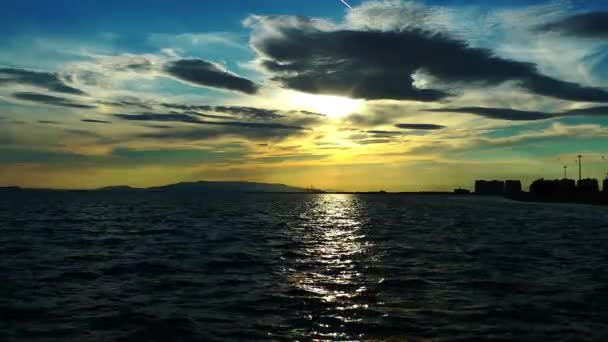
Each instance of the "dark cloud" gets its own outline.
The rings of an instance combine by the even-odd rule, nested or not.
[[[589,116],[608,116],[608,106],[600,106],[598,107],[594,107],[577,109],[571,110],[561,113],[561,115],[576,116],[576,115]]]
[[[214,129],[209,128],[193,129],[183,129],[140,134],[138,137],[142,138],[160,140],[183,141],[197,141],[229,136],[235,136],[248,139],[265,141],[272,140],[280,140],[289,136],[302,133],[302,130],[278,129],[270,129],[262,127],[257,127],[257,129],[251,129],[246,127],[232,126],[219,126]]]
[[[122,120],[135,121],[147,121],[170,122],[197,123],[201,121],[189,115],[183,114],[170,114],[148,113],[142,114],[114,114],[112,115]]]
[[[591,12],[571,16],[559,21],[557,21],[542,25],[537,28],[540,31],[548,31],[557,32],[573,36],[591,38],[603,38],[608,37],[608,12]]]
[[[252,45],[260,55],[261,65],[274,75],[273,79],[285,87],[310,93],[347,96],[355,98],[430,101],[438,101],[450,95],[440,90],[415,88],[412,74],[422,70],[445,82],[481,85],[498,85],[507,81],[516,81],[524,88],[537,94],[573,101],[608,102],[608,91],[599,88],[587,87],[574,83],[561,81],[541,74],[534,64],[505,59],[495,55],[490,50],[469,47],[466,43],[447,36],[415,29],[399,31],[364,31],[342,30],[330,31],[318,28],[307,18],[278,17],[274,18],[261,18],[253,26],[256,30],[252,39]]]
[[[556,116],[547,113],[532,111],[524,111],[505,108],[472,107],[460,107],[458,108],[453,108],[431,109],[426,111],[432,112],[449,113],[464,113],[473,114],[493,119],[517,121],[543,120],[553,118]]]
[[[470,107],[448,108],[434,109],[426,110],[430,112],[451,113],[465,113],[472,114],[493,119],[507,120],[512,121],[523,121],[542,120],[570,116],[608,116],[608,106],[600,106],[598,107],[594,107],[570,110],[552,114],[552,113],[533,111],[525,111],[506,108],[478,107]]]
[[[76,95],[81,95],[85,94],[83,91],[69,86],[64,83],[56,73],[45,72],[11,68],[0,68],[0,85],[7,84],[24,84],[44,88],[50,91]]]
[[[181,106],[193,110],[206,110],[224,114],[228,114],[235,117],[252,120],[272,120],[284,118],[290,115],[300,115],[318,117],[316,118],[327,117],[323,114],[306,111],[284,111],[272,109],[243,106]],[[199,113],[201,112],[196,112],[199,116],[224,119],[228,117]]]
[[[404,132],[383,131],[379,130],[371,130],[369,131],[358,131],[357,133],[351,134],[347,137],[347,139],[362,145],[367,145],[389,143],[400,140],[401,136],[403,136]],[[319,146],[328,145],[334,145],[334,143],[322,142],[315,143]]]
[[[608,102],[608,91],[602,88],[590,87],[582,86],[576,83],[562,81],[549,77],[541,75],[535,75],[521,79],[521,85],[525,88],[537,94],[572,101],[595,102]]]
[[[221,136],[225,135],[225,133],[221,131],[217,130],[205,129],[192,129],[188,130],[184,130],[162,131],[150,133],[145,133],[137,135],[139,138],[159,140],[182,141],[197,141],[210,139],[217,138]]]
[[[365,132],[368,133],[378,135],[401,135],[405,134],[403,132],[395,131],[374,130],[370,130]]]
[[[142,57],[132,58],[123,64],[115,67],[125,70],[129,70],[137,72],[147,72],[153,70],[154,66],[152,62],[146,58]]]
[[[320,118],[326,115],[309,111],[297,110],[284,111],[273,109],[244,106],[230,106],[226,105],[222,106],[200,105],[184,104],[163,102],[159,103],[147,102],[140,101],[136,99],[123,99],[111,101],[102,101],[101,103],[118,107],[139,107],[143,109],[150,110],[160,107],[171,110],[172,114],[183,114],[211,119],[228,120],[240,119],[255,120],[273,120],[280,119],[295,115],[308,116]]]
[[[138,107],[144,109],[151,110],[153,109],[152,104],[151,104],[141,101],[134,99],[122,99],[124,100],[106,101],[100,101],[99,104],[101,104],[116,107]]]
[[[231,119],[235,116],[251,119],[271,119],[284,117],[283,115],[279,115],[276,110],[271,110],[258,108],[238,106],[220,106],[216,107],[207,105],[192,105],[180,104],[162,103],[161,106],[170,109],[175,109],[184,111],[184,113],[212,119]],[[230,114],[233,116],[216,115],[214,114],[202,113],[202,111],[220,112],[221,113]]]
[[[161,103],[160,105],[166,108],[171,109],[187,110],[198,111],[209,111],[213,110],[213,107],[208,105],[193,105],[181,104],[165,103]]]
[[[97,108],[94,106],[85,104],[77,102],[67,98],[60,97],[42,94],[38,93],[26,92],[13,93],[13,97],[17,99],[27,101],[45,104],[50,105],[67,107],[74,108],[86,108],[84,109]]]
[[[258,108],[241,106],[216,106],[213,111],[224,113],[226,113],[250,119],[260,119],[264,120],[271,119],[277,119],[285,117],[285,115],[281,114],[280,115],[278,110],[274,110]]]
[[[38,123],[43,124],[49,124],[53,125],[58,124],[62,124],[61,122],[49,120],[41,120],[37,121]]]
[[[298,110],[300,111],[290,111],[290,113],[297,114],[308,115],[312,116],[327,117],[327,115],[319,113],[308,111],[302,110]]]
[[[356,143],[364,145],[385,144],[390,143],[394,141],[394,139],[386,138],[376,138],[374,139],[369,139],[361,140]]]
[[[205,122],[200,122],[200,123],[209,125],[230,126],[250,128],[257,129],[255,128],[262,129],[275,129],[296,130],[311,130],[304,127],[287,125],[272,123],[261,123],[239,122],[213,122],[207,121]]]
[[[114,114],[115,117],[126,120],[146,122],[150,121],[167,122],[178,122],[198,125],[200,128],[193,129],[177,128],[170,131],[163,130],[158,132],[146,133],[138,135],[138,138],[183,141],[197,141],[221,137],[230,136],[250,139],[255,140],[279,140],[289,136],[298,135],[310,131],[310,129],[292,123],[288,124],[272,123],[264,123],[233,121],[214,121],[202,120],[195,116],[175,113],[170,114],[152,113],[146,113],[142,114]],[[157,128],[162,128],[162,126],[157,126]]]
[[[151,124],[149,125],[141,125],[144,127],[160,129],[169,129],[173,128],[172,126],[164,125],[157,125]]]
[[[248,94],[255,94],[258,90],[259,86],[250,80],[240,77],[222,69],[216,64],[206,61],[198,59],[189,59],[185,60],[180,60],[171,62],[165,65],[164,69],[168,74],[181,80],[202,86],[226,89],[240,92]]]
[[[110,124],[113,122],[101,120],[89,119],[83,119],[80,121],[88,123],[106,124]]]
[[[213,106],[201,105],[173,104],[174,103],[158,103],[141,101],[136,99],[118,99],[120,100],[108,101],[102,101],[100,103],[116,107],[138,107],[147,110],[154,110],[155,107],[162,107],[167,109],[176,110],[172,113],[179,114],[193,115],[213,119],[230,119],[230,117],[203,113],[200,111],[209,111],[213,110]]]
[[[115,117],[125,120],[136,121],[149,121],[172,122],[179,122],[203,125],[218,126],[227,126],[254,129],[266,129],[289,130],[310,130],[300,126],[286,125],[275,123],[257,123],[249,122],[227,121],[204,121],[185,114],[169,114],[147,113],[142,114],[114,114]]]
[[[432,124],[417,124],[399,123],[401,124],[396,124],[395,127],[403,129],[425,130],[439,130],[445,128],[445,126],[438,125]]]
[[[212,114],[202,113],[195,111],[189,110],[187,110],[182,113],[189,115],[193,115],[196,116],[210,119],[229,120],[234,119],[234,117],[222,115],[218,115]]]

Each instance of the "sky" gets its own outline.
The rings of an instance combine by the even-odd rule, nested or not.
[[[151,186],[194,180],[232,180],[277,183],[334,190],[367,191],[449,191],[458,187],[471,188],[475,179],[520,179],[526,185],[536,178],[557,178],[578,176],[577,155],[583,155],[583,176],[602,179],[608,170],[608,116],[608,3],[588,0],[526,1],[461,1],[347,0],[352,10],[339,0],[105,1],[81,0],[25,1],[0,3],[0,186],[88,189],[112,185]]]

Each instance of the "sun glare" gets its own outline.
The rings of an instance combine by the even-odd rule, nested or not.
[[[300,108],[324,114],[330,117],[342,117],[355,112],[359,110],[362,104],[363,100],[356,100],[344,97],[321,95],[316,95],[301,93],[297,93],[292,96],[292,101],[294,105]]]
[[[100,104],[99,106],[98,104],[97,111],[100,113],[104,114],[108,114],[112,113],[113,110],[112,107],[104,104]]]

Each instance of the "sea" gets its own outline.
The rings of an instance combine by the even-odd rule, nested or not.
[[[608,210],[604,207],[571,204],[521,203],[497,197],[378,194],[180,194],[137,192],[18,192],[0,195],[0,341],[608,341]]]

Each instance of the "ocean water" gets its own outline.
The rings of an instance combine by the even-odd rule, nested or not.
[[[519,203],[497,198],[401,195],[252,194],[212,196],[126,193],[38,193],[0,196],[0,341],[253,341],[280,340],[501,341],[606,341],[608,337],[608,212],[606,208],[580,205]]]

